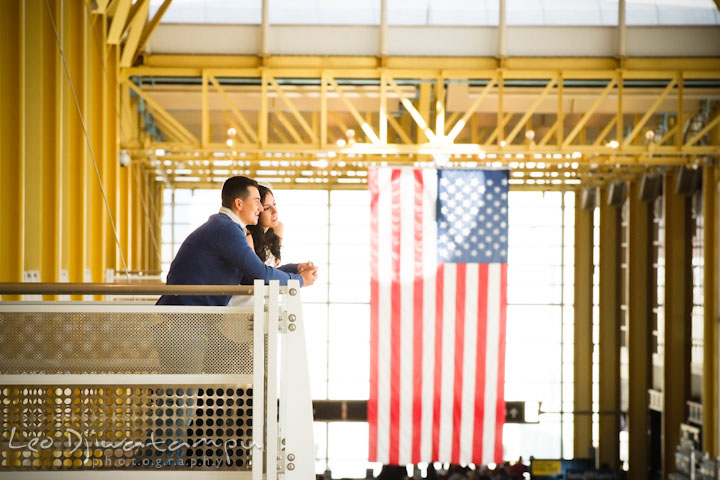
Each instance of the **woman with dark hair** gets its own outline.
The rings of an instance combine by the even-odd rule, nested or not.
[[[250,243],[259,258],[268,265],[274,267],[279,266],[281,259],[281,246],[283,230],[283,225],[278,219],[277,208],[274,195],[270,188],[260,183],[258,187],[263,208],[256,225],[248,225],[247,230],[253,240]]]

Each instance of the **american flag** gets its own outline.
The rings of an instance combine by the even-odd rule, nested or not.
[[[401,465],[435,461],[461,464],[502,462],[502,427],[505,417],[504,383],[508,215],[508,172],[503,170],[375,168],[369,170],[368,183],[371,199],[371,316],[369,426],[369,461]]]

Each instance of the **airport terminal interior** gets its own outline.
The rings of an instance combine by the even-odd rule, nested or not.
[[[4,0],[0,10],[0,477],[70,479],[91,468],[97,478],[146,477],[171,469],[180,478],[360,478],[720,479],[720,327],[718,238],[720,175],[720,0]],[[415,237],[382,236],[421,212],[396,210],[402,191],[384,209],[382,188],[409,172],[421,186],[436,172],[503,172],[504,257],[498,367],[487,373],[499,380],[491,408],[498,408],[497,443],[490,455],[476,455],[471,438],[493,434],[477,417],[461,428],[459,379],[447,398],[436,389],[434,409],[456,413],[435,417],[434,434],[420,439],[422,391],[408,405],[392,403],[408,385],[378,382],[378,372],[422,343],[397,339],[408,325],[387,327],[399,344],[382,344],[383,254],[394,262],[408,239],[433,236],[438,224],[416,226]],[[167,289],[169,267],[186,237],[220,209],[222,183],[238,174],[270,186],[283,227],[282,262],[313,262],[319,273],[312,286],[252,284],[221,289],[221,295],[252,296],[238,307],[155,307],[159,294],[192,292]],[[446,336],[455,344],[455,378],[460,379],[464,332],[456,325]],[[448,215],[478,214],[472,191]],[[491,247],[466,234],[468,252]],[[390,426],[381,422],[383,399],[390,398]],[[193,437],[213,445],[188,445]]]

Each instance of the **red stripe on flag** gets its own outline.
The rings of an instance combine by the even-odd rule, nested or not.
[[[487,336],[488,264],[479,264],[478,273],[478,308],[476,372],[476,378],[474,416],[476,424],[473,437],[472,461],[476,464],[483,464],[482,456],[483,442],[484,418],[485,386],[485,377],[486,361],[485,356],[487,349]]]
[[[413,330],[413,424],[411,462],[415,464],[421,462],[422,394],[423,381],[422,372],[423,347],[422,343],[423,335],[423,290],[424,286],[423,279],[423,200],[424,186],[422,170],[416,169],[414,173],[414,265],[413,298],[414,317]]]
[[[502,444],[502,431],[505,418],[504,384],[506,336],[507,287],[507,264],[501,264],[500,294],[500,303],[498,323],[498,365],[497,388],[497,403],[496,418],[495,441],[495,450],[494,454],[496,463],[502,462],[503,453]]]
[[[377,432],[378,370],[378,357],[379,353],[378,342],[379,298],[378,269],[378,204],[379,200],[378,179],[378,169],[370,169],[368,173],[368,185],[370,196],[371,215],[370,220],[370,263],[371,275],[370,324],[370,392],[367,411],[369,427],[369,461],[376,461],[378,457],[377,446]]]
[[[401,297],[400,268],[402,215],[401,202],[401,169],[394,169],[391,174],[392,196],[391,229],[392,255],[391,316],[391,333],[390,344],[391,356],[390,369],[391,373],[390,388],[390,429],[389,464],[398,464],[399,450],[399,422],[401,374]]]
[[[432,460],[439,458],[440,411],[441,407],[442,381],[441,383],[442,371],[442,339],[443,317],[443,298],[444,276],[444,264],[440,263],[437,267],[436,280],[436,298],[435,333],[435,363],[434,380],[433,403],[432,447]]]
[[[467,264],[459,262],[456,266],[456,289],[455,308],[456,312],[455,327],[455,348],[454,371],[453,414],[453,426],[451,456],[451,463],[460,463],[460,437],[461,431],[462,409],[463,367],[463,350],[464,342],[466,282],[465,281]]]

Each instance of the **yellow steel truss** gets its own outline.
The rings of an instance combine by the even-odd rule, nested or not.
[[[490,58],[386,58],[382,64],[372,57],[266,57],[263,64],[255,57],[179,56],[148,56],[138,66],[120,69],[121,81],[146,102],[163,137],[126,142],[121,146],[157,168],[158,178],[176,185],[216,184],[214,178],[241,171],[289,186],[363,187],[362,170],[376,162],[409,165],[437,162],[454,165],[501,165],[539,172],[532,176],[518,176],[515,183],[540,188],[571,188],[591,181],[596,183],[629,175],[660,165],[693,164],[720,153],[720,145],[710,133],[720,125],[720,63],[715,59],[682,59],[670,64],[667,59],[626,59],[620,68],[610,59],[506,59],[502,63]]]

